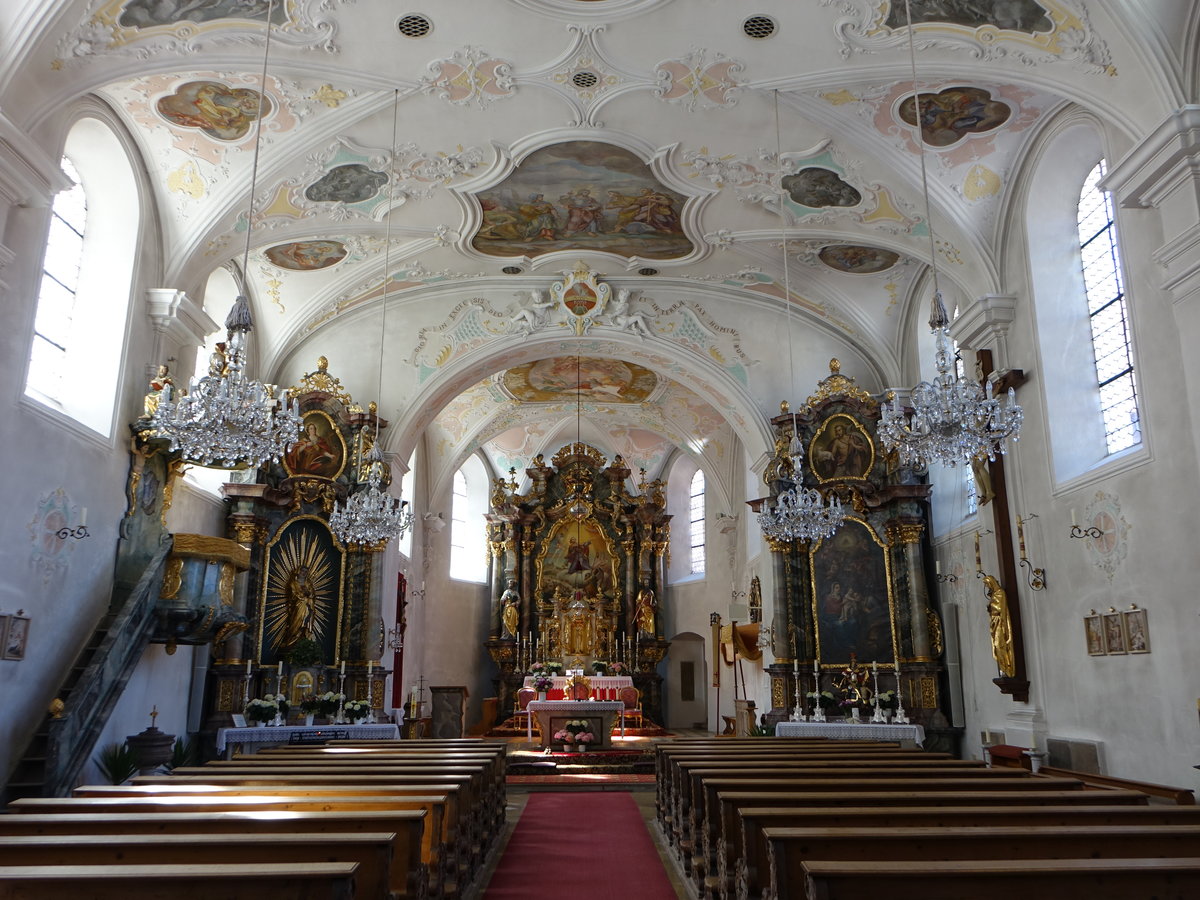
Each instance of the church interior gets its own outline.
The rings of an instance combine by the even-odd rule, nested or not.
[[[1200,362],[1187,349],[1200,334],[1200,5],[1179,0],[813,0],[473,0],[406,6],[375,0],[29,0],[0,4],[0,342],[9,365],[0,428],[13,468],[4,474],[0,595],[4,800],[59,797],[108,779],[112,754],[161,734],[209,761],[247,725],[386,727],[397,739],[527,741],[537,754],[584,732],[553,704],[591,703],[594,750],[725,733],[727,746],[829,720],[919,728],[924,750],[957,761],[1011,761],[1186,792],[1200,788],[1200,619],[1180,521],[1200,496]],[[735,879],[712,856],[705,869],[723,898]]]

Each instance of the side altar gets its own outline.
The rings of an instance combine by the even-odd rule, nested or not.
[[[488,651],[500,670],[497,692],[501,711],[509,712],[533,662],[560,663],[563,669],[589,669],[595,663],[620,663],[640,693],[644,718],[662,722],[662,678],[656,670],[670,646],[661,633],[661,611],[668,599],[664,590],[669,529],[664,482],[642,480],[634,487],[630,470],[618,454],[609,464],[597,449],[578,441],[559,449],[548,466],[540,453],[525,471],[530,489],[520,494],[515,470],[496,481],[487,518],[494,577]]]

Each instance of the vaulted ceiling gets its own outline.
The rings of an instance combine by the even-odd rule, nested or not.
[[[587,427],[595,443],[657,474],[676,447],[723,467],[739,440],[752,461],[767,445],[763,423],[782,399],[803,400],[835,356],[871,392],[913,380],[931,255],[953,300],[1006,291],[1004,234],[1021,168],[1040,128],[1069,103],[1094,112],[1120,137],[1147,132],[1196,87],[1184,81],[1196,28],[1186,2],[910,0],[931,209],[925,207],[904,2],[883,0],[460,0],[408,7],[385,0],[276,0],[267,59],[263,59],[269,0],[47,0],[5,6],[5,114],[30,132],[64,121],[58,112],[90,93],[112,106],[143,157],[162,244],[162,284],[201,297],[215,268],[228,267],[246,282],[255,309],[257,363],[268,378],[290,384],[327,355],[331,369],[364,404],[382,385],[381,410],[394,424],[388,447],[406,457],[421,435],[445,471],[481,447],[501,472]],[[553,287],[573,280],[611,288],[605,303],[581,317]],[[577,399],[568,360],[578,355],[597,384]],[[206,297],[213,311],[233,298]]]

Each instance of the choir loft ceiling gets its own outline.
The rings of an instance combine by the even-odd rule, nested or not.
[[[163,260],[160,283],[202,297],[214,269],[229,267],[245,280],[256,313],[256,358],[266,378],[291,384],[324,354],[332,370],[362,402],[376,398],[386,254],[388,282],[382,412],[395,423],[388,447],[406,456],[426,426],[435,455],[448,467],[481,446],[500,470],[577,433],[577,410],[568,392],[523,396],[512,384],[577,352],[609,380],[589,402],[588,425],[601,448],[656,470],[678,448],[722,464],[738,440],[761,450],[763,421],[783,398],[804,399],[834,357],[871,392],[916,380],[917,360],[907,347],[922,328],[931,246],[953,301],[1006,291],[1000,236],[1029,143],[1070,102],[1109,118],[1118,133],[1146,132],[1178,98],[1138,96],[1139,84],[1172,84],[1129,39],[1183,54],[1188,4],[1162,4],[1153,17],[1077,0],[1019,0],[992,4],[912,0],[935,242],[930,241],[910,104],[912,81],[903,3],[885,0],[476,0],[406,5],[384,0],[277,0],[268,61],[254,216],[248,221],[258,91],[263,88],[265,0],[45,0],[1,13],[18,42],[36,20],[57,23],[40,41],[8,54],[9,117],[33,131],[88,94],[110,106],[144,159]],[[601,315],[582,336],[547,319],[538,330],[513,318],[581,262],[651,324],[648,334]],[[642,369],[655,385],[635,402],[617,402]],[[248,266],[239,272],[248,224],[251,230]]]

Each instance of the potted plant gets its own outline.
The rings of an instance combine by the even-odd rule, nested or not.
[[[560,676],[564,670],[563,664],[561,662],[554,661],[545,663],[545,669],[551,676]]]
[[[594,674],[598,676],[603,676],[607,674],[609,663],[602,660],[594,660],[592,663],[592,669]]]
[[[532,684],[533,689],[538,692],[538,700],[545,700],[547,693],[553,684],[553,678],[545,673],[533,675]]]
[[[329,719],[336,719],[339,711],[342,707],[345,697],[344,693],[326,692],[319,697],[321,703],[320,710],[323,716]]]
[[[823,710],[829,711],[838,708],[838,701],[830,691],[823,691],[817,692],[811,691],[806,694],[810,705],[818,706]]]
[[[553,734],[553,740],[564,745],[563,749],[567,752],[575,752],[580,744],[586,744],[595,740],[594,734],[590,732],[588,720],[567,720],[562,729]]]
[[[255,698],[249,701],[244,711],[247,721],[262,725],[273,721],[279,712],[278,707],[273,694],[265,698]]]
[[[316,714],[323,711],[323,702],[321,698],[311,694],[306,694],[301,699],[300,704],[300,708],[305,717],[305,726],[311,726]]]
[[[345,702],[343,708],[343,716],[352,723],[356,723],[368,717],[372,711],[368,700],[352,700]]]
[[[268,699],[274,699],[277,711],[276,720],[276,724],[281,725],[286,724],[288,713],[289,715],[290,705],[286,696],[283,692],[273,695],[268,695]]]
[[[626,673],[626,667],[621,661],[614,661],[608,665],[608,674],[616,676],[623,675]]]

